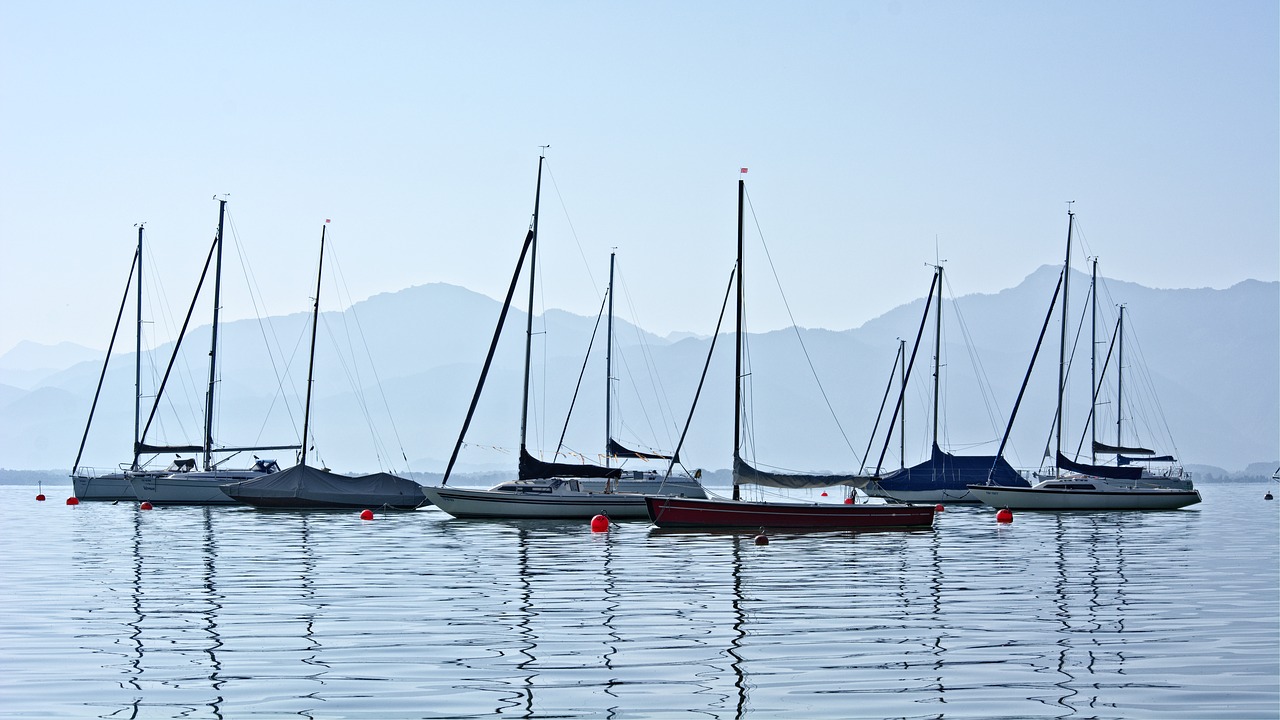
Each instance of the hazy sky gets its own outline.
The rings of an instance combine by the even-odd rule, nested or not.
[[[1081,230],[1107,275],[1158,287],[1225,287],[1246,278],[1275,280],[1280,272],[1280,85],[1277,5],[1273,0],[1214,2],[384,2],[58,3],[4,0],[0,16],[0,353],[22,340],[106,347],[140,221],[147,221],[149,253],[176,313],[184,310],[217,221],[214,194],[229,193],[239,251],[228,245],[227,317],[252,317],[239,255],[248,257],[267,313],[299,312],[308,308],[319,228],[327,217],[343,275],[354,299],[439,280],[502,297],[531,211],[538,145],[551,144],[542,231],[543,303],[594,314],[611,247],[617,247],[639,322],[654,331],[711,331],[733,257],[736,179],[745,166],[756,217],[799,324],[848,329],[925,292],[937,243],[955,294],[1008,288],[1041,265],[1060,262],[1066,200],[1075,200]],[[754,330],[786,323],[778,309],[757,312]],[[756,255],[752,283],[773,283]]]

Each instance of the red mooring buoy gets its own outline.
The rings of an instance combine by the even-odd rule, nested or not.
[[[46,496],[42,493],[36,495],[36,500],[42,502],[46,500]]]
[[[940,503],[935,506],[935,512],[944,512],[945,508],[943,504]]]
[[[769,544],[769,538],[765,534],[761,533],[754,538],[755,545],[765,545]]]
[[[854,501],[853,497],[846,497],[844,500],[844,504],[848,504],[850,505],[854,503]]]
[[[73,496],[66,499],[66,505],[74,506],[79,504],[79,499]]]
[[[139,506],[140,510],[153,510],[153,505],[148,501],[144,501]]]
[[[606,515],[596,515],[591,519],[590,524],[591,531],[594,533],[607,532],[610,526],[610,522]]]
[[[996,514],[996,520],[1000,523],[1012,523],[1013,519],[1013,514],[1011,510],[1007,508],[1001,508]]]
[[[370,510],[365,508],[360,514],[360,518],[363,520],[374,520],[374,513]]]
[[[823,491],[820,496],[823,497],[827,497],[828,495],[829,494],[825,491]]]

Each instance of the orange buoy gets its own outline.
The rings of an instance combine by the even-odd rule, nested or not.
[[[769,539],[765,534],[761,533],[754,538],[755,545],[765,545],[769,544]]]
[[[945,508],[943,504],[940,503],[935,506],[935,512],[944,512]]]
[[[36,496],[36,500],[42,502],[46,500],[46,496],[42,493],[41,493]]]
[[[1011,510],[1007,508],[1001,508],[996,514],[996,520],[1000,523],[1012,523],[1013,519],[1013,514]]]
[[[139,506],[140,510],[153,510],[153,505],[148,501],[144,501]]]
[[[610,529],[610,522],[608,517],[602,514],[598,514],[593,517],[590,522],[590,528],[593,533],[606,532]]]
[[[66,504],[71,506],[78,505],[79,501],[77,497],[73,496],[66,499]]]
[[[374,520],[374,515],[372,511],[368,509],[364,509],[360,514],[360,518],[363,520]]]

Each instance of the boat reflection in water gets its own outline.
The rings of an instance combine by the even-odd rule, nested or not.
[[[1242,716],[1264,716],[1275,707],[1275,586],[1260,568],[1280,560],[1274,538],[1257,531],[1275,518],[1252,486],[1243,485],[1232,495],[1205,498],[1213,513],[1025,513],[1013,525],[996,525],[987,509],[959,506],[939,515],[937,530],[916,532],[771,531],[769,545],[754,545],[751,533],[665,530],[630,522],[593,534],[582,521],[470,521],[422,512],[380,514],[370,523],[351,513],[264,512],[230,507],[140,509],[99,503],[72,508],[47,504],[10,520],[19,538],[41,533],[76,550],[63,568],[39,545],[0,535],[0,563],[18,602],[0,606],[6,712],[15,716],[367,717],[486,716],[929,717],[971,716],[996,705],[1005,717],[1207,717],[1230,702]],[[34,690],[65,676],[78,679],[58,695]],[[1223,554],[1210,546],[1252,542],[1249,553]]]

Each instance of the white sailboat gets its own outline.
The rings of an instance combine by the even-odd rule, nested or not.
[[[601,514],[617,519],[648,517],[643,493],[705,497],[705,493],[697,479],[674,480],[661,478],[652,473],[624,472],[621,468],[608,466],[608,457],[662,458],[666,457],[628,450],[606,437],[606,466],[545,461],[532,457],[527,448],[527,435],[533,308],[535,295],[537,242],[542,168],[545,157],[540,155],[533,215],[474,395],[458,439],[439,487],[425,487],[423,491],[429,501],[450,515],[463,518],[588,518]],[[530,263],[529,306],[526,333],[518,479],[486,489],[465,489],[447,486],[483,388],[520,276],[526,255]],[[610,308],[612,297],[612,267],[611,263]],[[606,417],[609,412],[606,392]]]
[[[1055,426],[1056,449],[1054,466],[1040,477],[1040,481],[1028,488],[1002,487],[992,483],[968,485],[971,493],[986,505],[1014,510],[1164,510],[1181,508],[1201,502],[1200,494],[1194,489],[1164,486],[1143,478],[1143,470],[1139,467],[1085,463],[1072,460],[1064,455],[1062,447],[1063,423],[1063,395],[1066,382],[1069,274],[1074,213],[1069,211],[1066,257],[1053,298],[1001,445],[999,454],[1003,455],[1005,445],[1052,314],[1059,292],[1062,296],[1059,366]],[[1095,440],[1093,446],[1096,451],[1099,447],[1121,453],[1153,453],[1144,449],[1102,445]],[[1097,386],[1095,381],[1092,390],[1096,402]],[[1091,408],[1090,419],[1092,425],[1093,413]]]
[[[220,485],[250,479],[278,471],[279,467],[275,460],[254,457],[255,463],[249,468],[229,469],[221,466],[237,453],[251,451],[297,449],[298,445],[239,447],[215,447],[212,434],[216,387],[222,253],[226,200],[219,201],[219,215],[217,232],[185,321],[159,389],[148,422],[135,445],[135,454],[147,452],[201,452],[203,461],[202,469],[164,474],[131,471],[126,473],[137,499],[155,504],[196,504],[200,505],[233,504],[237,502],[222,491]],[[209,377],[205,406],[203,444],[198,446],[158,446],[146,444],[145,439],[159,405],[166,381],[177,357],[181,342],[210,265],[216,259],[209,361]],[[214,462],[214,452],[233,454],[222,461]]]

